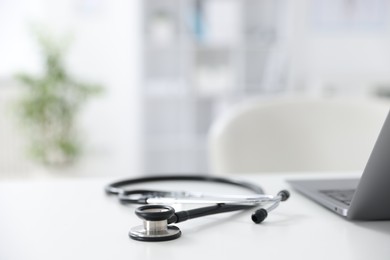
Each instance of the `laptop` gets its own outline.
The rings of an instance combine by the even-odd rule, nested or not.
[[[309,198],[331,210],[351,220],[390,220],[390,112],[389,112],[362,175],[360,179],[343,179],[313,180],[288,180],[288,183],[296,190]]]

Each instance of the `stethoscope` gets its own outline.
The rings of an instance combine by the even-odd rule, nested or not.
[[[143,220],[143,225],[131,228],[129,234],[130,238],[140,241],[164,241],[176,239],[181,236],[181,232],[179,228],[170,224],[179,223],[191,219],[214,214],[257,208],[253,213],[251,217],[253,222],[260,223],[264,221],[269,212],[277,208],[281,201],[286,201],[290,196],[287,190],[280,191],[276,196],[266,195],[261,187],[251,183],[224,178],[201,175],[159,175],[154,176],[123,180],[112,183],[105,187],[106,194],[116,194],[122,204],[147,204],[136,209],[135,214]],[[246,189],[254,193],[253,195],[226,195],[208,194],[196,192],[174,191],[164,191],[137,189],[132,190],[127,187],[131,185],[155,182],[160,182],[162,181],[195,181],[211,183],[226,184]],[[166,204],[216,204],[214,205],[176,212],[173,207]]]

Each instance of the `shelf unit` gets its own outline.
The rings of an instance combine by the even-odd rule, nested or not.
[[[143,54],[144,60],[143,79],[144,157],[144,172],[204,172],[208,170],[207,155],[207,134],[212,121],[227,107],[248,96],[261,95],[277,90],[276,84],[264,85],[268,77],[282,78],[282,70],[273,68],[271,74],[269,59],[279,52],[275,47],[281,32],[281,17],[286,5],[283,0],[144,0],[143,4]]]

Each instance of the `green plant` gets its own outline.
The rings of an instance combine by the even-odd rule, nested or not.
[[[82,82],[71,76],[65,68],[64,59],[66,47],[64,41],[60,42],[55,40],[47,34],[37,33],[37,41],[42,53],[44,71],[42,75],[33,75],[26,73],[20,73],[16,75],[17,80],[21,82],[24,87],[22,96],[18,105],[21,118],[28,131],[30,142],[30,150],[33,157],[39,161],[49,165],[63,165],[71,163],[79,156],[82,148],[81,141],[78,135],[76,123],[79,112],[87,99],[93,95],[101,92],[102,88],[98,85]]]

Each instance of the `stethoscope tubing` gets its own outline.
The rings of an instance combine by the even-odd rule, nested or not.
[[[199,208],[189,210],[185,210],[177,212],[169,219],[168,220],[168,224],[177,223],[179,223],[187,220],[201,217],[216,214],[230,212],[234,211],[251,209],[251,208],[255,207],[254,205],[250,205],[230,204],[216,204],[216,205]]]

